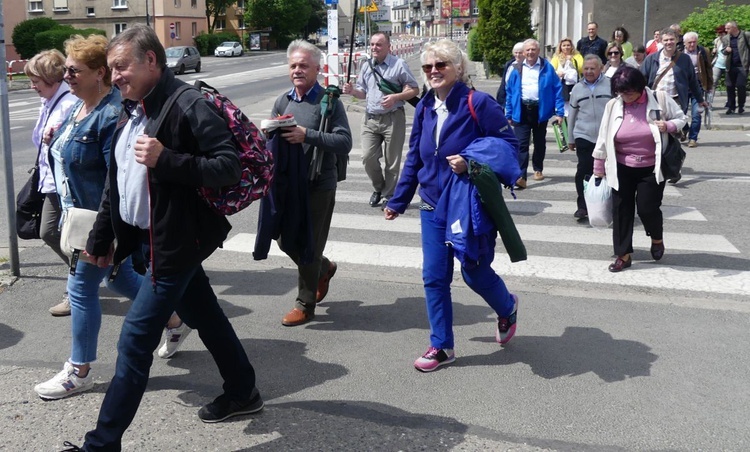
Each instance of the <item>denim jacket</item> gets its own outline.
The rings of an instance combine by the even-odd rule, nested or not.
[[[79,101],[71,110],[71,113],[56,132],[50,144],[50,150],[54,146],[61,146],[60,152],[63,164],[62,170],[67,180],[69,196],[64,196],[66,192],[63,188],[63,181],[55,179],[64,210],[72,206],[98,211],[104,189],[110,157],[110,149],[121,106],[121,97],[119,89],[113,87],[96,108],[73,128],[65,143],[56,143],[64,134],[65,129],[74,121],[74,116],[83,101]],[[53,167],[56,163],[50,154],[50,161]],[[61,173],[55,171],[56,176]]]

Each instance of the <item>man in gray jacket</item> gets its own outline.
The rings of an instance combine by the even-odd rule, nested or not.
[[[735,21],[730,21],[725,24],[726,35],[722,39],[723,47],[723,52],[726,56],[726,64],[727,72],[726,81],[728,100],[728,109],[726,114],[734,114],[737,107],[737,113],[743,114],[746,100],[746,90],[747,78],[750,67],[750,32],[740,30]]]
[[[577,209],[573,216],[580,220],[586,219],[588,215],[583,192],[583,182],[585,177],[593,175],[593,166],[594,160],[592,154],[597,139],[602,118],[606,105],[612,97],[609,79],[602,74],[602,66],[601,60],[596,54],[589,54],[584,58],[583,71],[584,77],[573,87],[570,97],[570,109],[568,119],[568,141],[570,150],[575,150],[578,160],[575,182],[577,194]]]
[[[289,44],[287,51],[289,74],[293,88],[279,96],[272,111],[272,117],[287,114],[293,114],[298,125],[281,129],[281,138],[292,145],[302,145],[308,165],[312,163],[313,148],[322,153],[321,173],[313,180],[308,180],[306,171],[299,182],[306,185],[312,232],[312,262],[306,262],[294,243],[279,242],[279,247],[298,265],[298,293],[293,309],[282,318],[283,326],[297,326],[308,322],[314,318],[315,307],[327,294],[330,280],[337,270],[337,265],[323,255],[333,214],[337,181],[336,155],[347,156],[352,148],[352,137],[344,106],[339,99],[331,99],[335,104],[329,120],[330,127],[325,131],[319,131],[321,103],[324,89],[317,81],[322,55],[318,48],[304,40],[296,40]]]

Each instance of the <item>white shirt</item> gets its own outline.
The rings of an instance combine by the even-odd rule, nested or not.
[[[135,161],[133,148],[139,135],[142,135],[145,127],[145,115],[140,102],[132,113],[128,121],[122,130],[119,138],[115,147],[115,157],[117,165],[117,185],[119,193],[119,214],[125,223],[144,229],[150,229],[150,215],[148,191],[147,167]]]
[[[434,109],[437,115],[437,121],[435,129],[435,140],[437,145],[439,146],[439,141],[440,133],[442,129],[443,125],[449,114],[447,109],[445,105],[445,102],[435,97],[435,102]]]
[[[539,101],[539,79],[541,67],[541,63],[538,57],[536,61],[532,67],[524,60],[523,65],[521,85],[522,91],[522,101]]]

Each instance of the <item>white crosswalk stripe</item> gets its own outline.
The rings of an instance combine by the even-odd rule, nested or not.
[[[636,260],[632,268],[617,274],[610,273],[607,268],[612,261],[612,231],[595,229],[575,221],[571,214],[576,210],[574,182],[575,161],[566,155],[547,157],[544,181],[530,181],[529,188],[517,192],[518,198],[514,201],[506,190],[506,202],[529,252],[528,261],[511,264],[499,241],[493,266],[502,275],[639,288],[654,288],[739,295],[750,295],[750,271],[733,269],[692,267],[670,265],[665,259],[657,263],[649,259]],[[340,263],[421,269],[422,254],[419,244],[420,225],[418,216],[413,212],[392,221],[385,221],[379,208],[359,214],[352,211],[365,207],[372,191],[370,182],[361,165],[361,148],[354,148],[351,153],[347,180],[338,186],[336,198],[336,211],[333,216],[331,237],[326,248],[326,255]],[[665,240],[668,255],[676,256],[681,253],[736,256],[742,252],[721,234],[685,232],[710,222],[697,208],[685,205],[682,188],[667,184],[662,209],[665,220]],[[225,243],[224,250],[251,253],[255,240],[255,234],[240,233],[233,236]],[[644,256],[648,256],[650,241],[636,217],[633,247]],[[409,237],[409,240],[395,240],[386,244],[351,241],[360,230],[363,238],[376,232],[381,236]],[[573,246],[585,251],[574,255],[595,256],[589,259],[568,257]],[[744,177],[727,176],[716,181],[746,182]],[[284,256],[273,243],[270,256]],[[420,201],[416,194],[411,207]],[[346,237],[346,241],[336,240],[337,236]],[[672,263],[679,263],[679,258],[672,257]],[[708,226],[701,226],[698,230],[709,230]],[[405,243],[399,247],[393,243]]]

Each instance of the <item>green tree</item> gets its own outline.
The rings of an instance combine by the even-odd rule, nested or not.
[[[512,57],[512,47],[518,42],[533,36],[530,21],[530,6],[531,0],[478,0],[479,14],[479,22],[477,28],[476,51],[482,54],[485,61],[494,72],[498,72],[505,62]]]
[[[247,11],[245,15],[246,21],[251,24],[253,28],[258,29],[270,28],[270,34],[280,46],[284,46],[293,39],[299,36],[308,22],[313,11],[310,0],[246,0]]]
[[[327,10],[322,0],[308,0],[311,7],[311,13],[306,25],[305,26],[305,37],[312,33],[316,32],[327,25]]]
[[[58,26],[53,19],[45,17],[40,17],[23,21],[19,23],[14,27],[11,38],[14,46],[16,50],[22,59],[30,59],[40,51],[47,49],[38,47],[35,39],[38,34],[49,30]]]
[[[736,21],[740,30],[746,30],[750,29],[750,5],[726,5],[724,0],[711,0],[705,8],[696,8],[695,11],[688,15],[686,19],[680,23],[682,32],[695,31],[699,36],[699,44],[711,50],[713,46],[713,41],[716,37],[715,30],[717,26],[722,25],[731,20]]]
[[[208,23],[209,29],[209,33],[213,33],[216,23],[218,16],[225,14],[225,10],[232,5],[237,3],[236,0],[206,0],[206,15]]]

